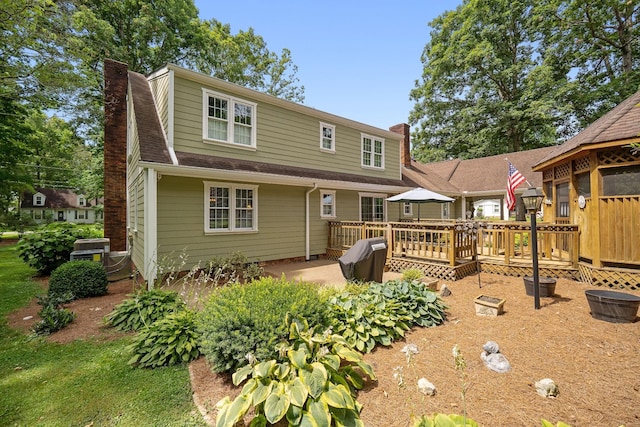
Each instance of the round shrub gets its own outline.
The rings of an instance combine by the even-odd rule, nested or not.
[[[107,289],[108,281],[106,272],[102,264],[90,261],[79,260],[81,261],[70,261],[62,265],[52,272],[49,281],[48,295],[59,295],[67,293],[72,293],[75,299],[82,298],[100,296],[107,294]]]
[[[163,318],[169,314],[184,310],[185,304],[179,297],[177,292],[158,289],[147,290],[135,294],[127,295],[130,297],[114,307],[113,311],[105,317],[106,323],[122,331],[138,331],[150,326],[158,320]]]
[[[284,279],[262,278],[244,285],[236,284],[219,288],[214,291],[199,316],[197,324],[200,335],[200,348],[211,364],[214,372],[232,372],[248,363],[247,355],[252,355],[262,361],[272,359],[281,360],[275,347],[289,336],[285,323],[285,317],[287,313],[307,319],[309,325],[324,328],[328,323],[327,305],[319,295],[316,285],[302,282],[289,282]]]
[[[133,355],[128,364],[143,368],[154,368],[162,366],[170,366],[182,363],[187,363],[199,357],[200,353],[198,346],[198,336],[195,325],[195,314],[190,310],[171,313],[153,323],[150,327],[141,330],[129,348]]]

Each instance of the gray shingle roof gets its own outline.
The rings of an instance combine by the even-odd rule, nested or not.
[[[534,167],[544,163],[587,145],[636,138],[640,137],[640,90],[621,103],[609,112],[597,120],[575,136],[570,139],[536,163]]]

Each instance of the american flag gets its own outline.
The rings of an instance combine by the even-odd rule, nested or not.
[[[508,211],[514,210],[516,203],[515,193],[515,189],[521,184],[526,181],[525,177],[508,161],[508,172],[507,195],[507,199],[506,197]]]

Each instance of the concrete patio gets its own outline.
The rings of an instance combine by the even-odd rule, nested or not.
[[[313,282],[324,285],[344,286],[347,282],[342,273],[339,263],[336,261],[322,259],[316,260],[299,262],[274,264],[264,267],[265,271],[277,277],[281,277],[284,274],[287,279]],[[392,280],[402,277],[402,275],[396,272],[383,272],[383,281]]]

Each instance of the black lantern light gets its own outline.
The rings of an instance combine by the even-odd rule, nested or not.
[[[540,309],[540,297],[539,282],[537,240],[536,219],[536,215],[541,206],[544,196],[542,192],[539,188],[529,187],[521,196],[524,204],[531,217],[531,238],[533,267],[534,295],[534,303],[535,309]]]

